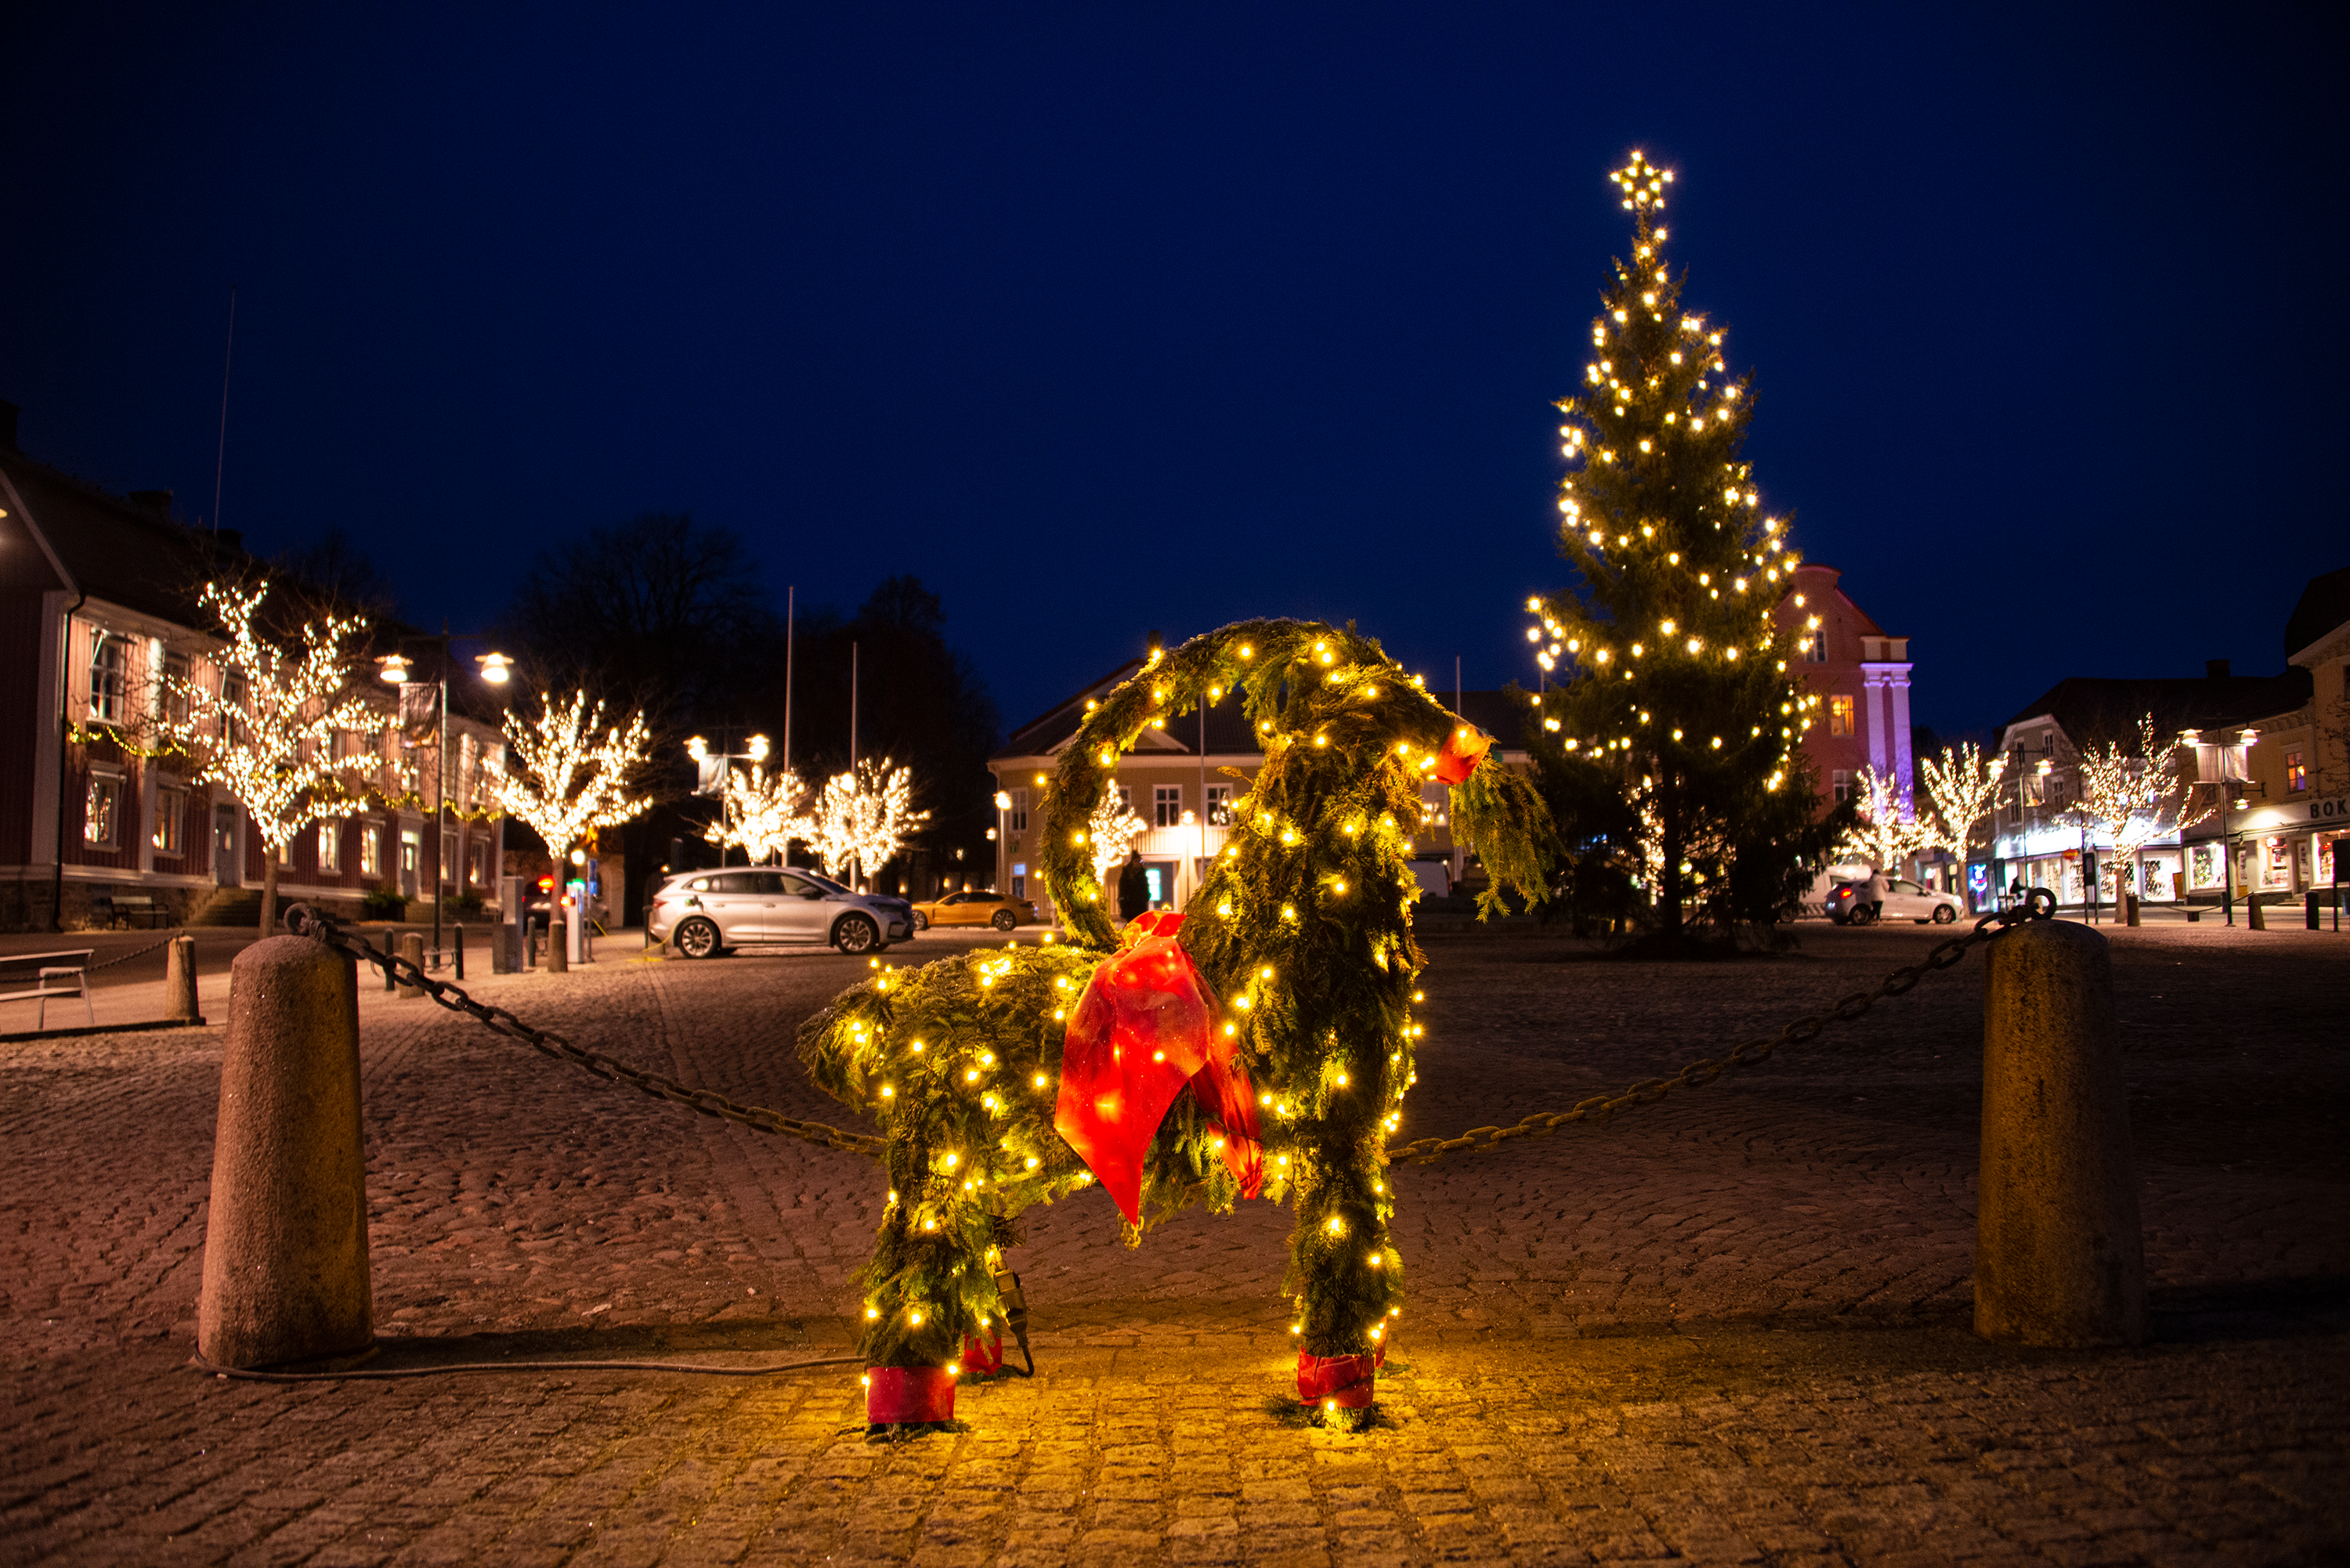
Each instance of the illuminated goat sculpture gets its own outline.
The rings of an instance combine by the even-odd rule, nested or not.
[[[1128,1239],[1192,1201],[1223,1212],[1241,1196],[1292,1200],[1297,1210],[1286,1289],[1295,1293],[1301,1398],[1356,1409],[1367,1405],[1404,1281],[1388,1231],[1394,1198],[1383,1156],[1414,1075],[1419,950],[1409,915],[1419,890],[1409,863],[1428,782],[1450,784],[1451,827],[1501,884],[1539,900],[1552,827],[1538,795],[1368,639],[1318,623],[1267,619],[1226,627],[1152,660],[1094,709],[1065,750],[1045,800],[1040,860],[1068,940],[981,950],[910,970],[879,968],[802,1029],[800,1050],[818,1085],[881,1124],[890,1189],[873,1260],[861,1278],[871,1421],[945,1419],[956,1367],[996,1365],[1005,1309],[996,1280],[1014,1215],[1100,1181],[1126,1215]],[[1137,919],[1120,934],[1107,915],[1085,828],[1126,748],[1200,703],[1241,702],[1266,760],[1234,811],[1226,844],[1182,915]]]

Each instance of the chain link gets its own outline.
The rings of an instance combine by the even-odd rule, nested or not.
[[[1844,997],[1826,1011],[1788,1023],[1777,1035],[1742,1043],[1720,1058],[1694,1061],[1670,1077],[1642,1081],[1617,1095],[1593,1096],[1565,1111],[1532,1115],[1509,1127],[1480,1127],[1449,1138],[1426,1137],[1387,1148],[1387,1158],[1425,1165],[1451,1154],[1492,1148],[1512,1139],[1545,1136],[1565,1124],[1605,1121],[1620,1110],[1661,1099],[1673,1089],[1710,1084],[1730,1069],[1758,1065],[1781,1047],[1809,1043],[1831,1023],[1857,1022],[1877,1001],[1904,994],[1929,974],[1954,967],[1975,943],[1991,940],[2014,924],[2053,918],[2055,899],[2043,889],[2034,888],[2021,907],[1984,916],[1969,933],[1940,942],[1919,962],[1895,969],[1875,990]]]
[[[1927,975],[1952,968],[1974,944],[1992,940],[2014,924],[2054,918],[2054,896],[2035,888],[2021,907],[1984,916],[1969,933],[1941,941],[1918,962],[1895,969],[1871,992],[1855,992],[1824,1012],[1788,1022],[1776,1035],[1743,1042],[1720,1058],[1693,1061],[1670,1076],[1644,1080],[1618,1094],[1593,1096],[1565,1111],[1534,1114],[1509,1127],[1478,1127],[1449,1138],[1422,1138],[1385,1149],[1387,1159],[1425,1165],[1452,1154],[1489,1149],[1513,1139],[1546,1136],[1563,1125],[1604,1122],[1619,1111],[1661,1099],[1674,1089],[1710,1085],[1729,1070],[1760,1065],[1782,1047],[1811,1043],[1831,1023],[1857,1022],[1879,1001],[1905,994]],[[474,1001],[462,988],[433,979],[415,963],[345,934],[332,918],[297,902],[284,917],[288,930],[326,942],[418,989],[445,1009],[467,1013],[491,1031],[656,1098],[757,1130],[879,1158],[884,1154],[886,1140],[785,1116],[770,1108],[743,1106],[713,1090],[691,1088],[670,1077],[646,1072],[525,1023],[509,1012]]]
[[[288,909],[284,921],[291,932],[314,939],[370,963],[403,983],[416,987],[445,1009],[468,1014],[491,1031],[601,1077],[682,1107],[759,1131],[790,1137],[847,1152],[880,1158],[886,1147],[882,1137],[851,1133],[820,1123],[800,1120],[769,1108],[743,1106],[713,1090],[691,1088],[670,1077],[642,1071],[615,1058],[581,1047],[553,1033],[532,1027],[504,1010],[476,1002],[461,988],[435,979],[406,959],[377,949],[343,932],[333,919],[302,903]]]
[[[95,972],[126,962],[161,950],[183,934],[175,929],[173,932],[161,940],[143,948],[109,959],[103,961],[84,966],[84,973]]]

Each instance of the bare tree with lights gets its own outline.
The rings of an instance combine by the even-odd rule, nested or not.
[[[729,769],[721,786],[720,817],[704,830],[704,838],[723,848],[742,847],[754,865],[772,857],[781,861],[793,840],[809,837],[809,826],[806,814],[810,803],[809,793],[796,774],[788,771],[770,774],[756,765],[739,774]]]
[[[270,588],[265,581],[250,586],[207,582],[199,600],[213,615],[226,646],[213,657],[222,674],[215,684],[169,672],[161,677],[152,718],[140,722],[152,748],[128,735],[125,740],[141,752],[182,753],[192,763],[188,782],[217,784],[244,806],[265,845],[259,929],[274,929],[279,870],[286,850],[307,826],[360,812],[367,803],[361,776],[380,761],[368,751],[343,751],[342,736],[368,732],[381,722],[379,712],[358,694],[357,657],[346,645],[366,631],[363,617],[322,614],[301,626],[299,649],[285,649],[255,627],[256,615]]]
[[[1976,842],[1978,826],[1987,847],[2005,767],[2003,753],[1986,753],[1970,741],[1954,749],[1945,745],[1939,759],[1918,758],[1918,767],[1931,810],[1919,817],[1930,835],[1928,846],[1944,849],[1963,864]]]
[[[1086,830],[1097,879],[1107,882],[1113,867],[1123,861],[1133,845],[1149,830],[1149,825],[1132,809],[1131,805],[1114,792],[1107,792],[1090,814]]]
[[[636,794],[634,786],[650,759],[650,733],[643,713],[633,712],[625,724],[606,724],[604,703],[592,704],[584,690],[561,703],[542,692],[536,718],[510,710],[504,722],[505,758],[493,761],[489,772],[489,788],[499,807],[534,828],[561,867],[590,832],[630,820],[651,804],[650,797]]]
[[[1935,827],[1903,808],[1905,805],[1894,776],[1878,774],[1872,765],[1863,765],[1855,782],[1859,820],[1841,839],[1836,849],[1840,856],[1864,859],[1877,870],[1895,867],[1935,841]]]
[[[2152,713],[2141,716],[2130,745],[2110,738],[2081,748],[2076,761],[2080,798],[2068,815],[2112,849],[2100,880],[2121,894],[2131,890],[2121,886],[2122,865],[2134,865],[2138,852],[2156,840],[2175,836],[2218,810],[2218,791],[2209,792],[2199,807],[2197,792],[2188,774],[2189,748],[2178,741],[2159,742]]]
[[[849,870],[879,869],[899,852],[913,831],[930,820],[930,812],[912,808],[912,772],[886,758],[859,760],[851,770],[828,778],[805,824],[805,839],[817,855],[827,875],[837,877]]]

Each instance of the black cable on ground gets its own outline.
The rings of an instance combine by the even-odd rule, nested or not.
[[[359,1369],[312,1372],[269,1372],[219,1366],[199,1354],[191,1355],[189,1365],[218,1377],[275,1383],[369,1380],[384,1381],[463,1373],[540,1372],[603,1370],[654,1372],[725,1376],[761,1376],[822,1367],[867,1365],[863,1356],[815,1359],[771,1366],[743,1367],[638,1361],[557,1361],[541,1360],[459,1364],[401,1369]]]

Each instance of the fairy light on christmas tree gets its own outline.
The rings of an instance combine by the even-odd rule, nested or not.
[[[1799,559],[1785,545],[1786,519],[1763,514],[1752,465],[1741,454],[1752,408],[1752,377],[1728,374],[1723,328],[1681,305],[1683,279],[1667,262],[1661,217],[1674,176],[1637,152],[1610,176],[1633,220],[1631,256],[1616,262],[1575,392],[1561,400],[1558,547],[1584,581],[1576,593],[1532,596],[1526,637],[1551,688],[1533,701],[1528,745],[1583,798],[1620,797],[1606,815],[1626,857],[1648,872],[1653,913],[1667,943],[1678,945],[1685,910],[1719,929],[1773,919],[1799,899],[1807,877],[1801,862],[1825,849],[1825,835],[1812,830],[1810,775],[1797,749],[1811,707],[1787,667],[1796,638],[1777,626],[1778,586]]]
[[[561,703],[541,692],[536,719],[510,710],[504,722],[506,756],[491,762],[489,788],[498,805],[536,832],[560,864],[594,830],[629,821],[652,803],[631,790],[650,758],[650,734],[642,712],[632,713],[626,724],[606,725],[604,703],[591,705],[584,690]]]

